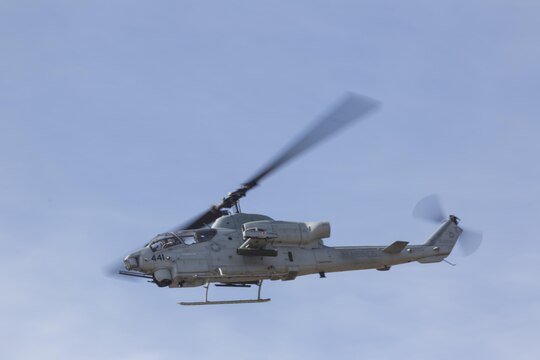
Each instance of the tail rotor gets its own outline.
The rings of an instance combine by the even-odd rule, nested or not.
[[[426,221],[439,224],[448,218],[445,211],[443,209],[439,196],[435,194],[432,194],[420,200],[413,209],[413,216]],[[474,253],[480,247],[483,237],[482,232],[465,228],[460,226],[463,230],[463,232],[459,238],[458,242],[460,245],[462,254],[468,256]]]
[[[420,200],[416,205],[413,210],[413,216],[420,219],[436,223],[440,223],[447,218],[446,214],[442,207],[440,199],[437,194],[432,194]]]

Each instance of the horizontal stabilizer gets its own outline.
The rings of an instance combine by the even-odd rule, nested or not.
[[[383,248],[383,252],[390,254],[397,254],[401,252],[408,244],[408,242],[404,241],[396,241],[384,249]]]

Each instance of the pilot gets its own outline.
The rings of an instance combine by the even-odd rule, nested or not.
[[[163,242],[159,241],[157,242],[156,242],[152,244],[151,243],[151,248],[153,251],[157,251],[161,249],[161,245],[162,243]]]
[[[170,239],[167,239],[163,247],[163,248],[167,248],[173,246],[174,244],[174,239],[172,238],[168,238]]]

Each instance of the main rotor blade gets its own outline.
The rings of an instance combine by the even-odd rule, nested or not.
[[[315,145],[323,141],[349,124],[373,111],[379,105],[376,101],[367,97],[352,93],[346,93],[340,101],[325,114],[321,116],[315,124],[305,133],[300,136],[290,145],[276,158],[250,179],[242,185],[247,188],[250,189],[257,185],[259,181],[289,161]]]
[[[245,196],[248,191],[258,185],[261,180],[297,156],[328,138],[332,135],[353,122],[365,116],[377,108],[379,102],[364,96],[352,93],[346,93],[343,98],[326,113],[320,117],[308,131],[300,136],[279,155],[272,161],[247,181],[238,189],[230,193],[223,199],[221,203],[214,205],[208,210],[178,229],[194,229],[202,227],[211,223],[223,215],[221,210],[233,207],[236,202],[241,198]]]
[[[210,209],[197,216],[191,220],[184,224],[180,225],[176,227],[172,230],[173,232],[181,230],[192,229],[197,229],[203,227],[212,223],[217,219],[222,216],[221,209],[223,208],[218,208],[218,205],[213,205]]]

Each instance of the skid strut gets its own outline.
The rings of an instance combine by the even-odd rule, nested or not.
[[[258,286],[257,299],[250,299],[232,300],[212,301],[208,300],[208,295],[210,284],[208,281],[204,287],[205,289],[205,300],[201,302],[180,302],[177,304],[184,305],[215,305],[234,304],[257,303],[268,302],[272,299],[268,298],[261,298],[261,290],[263,279],[254,284]]]

